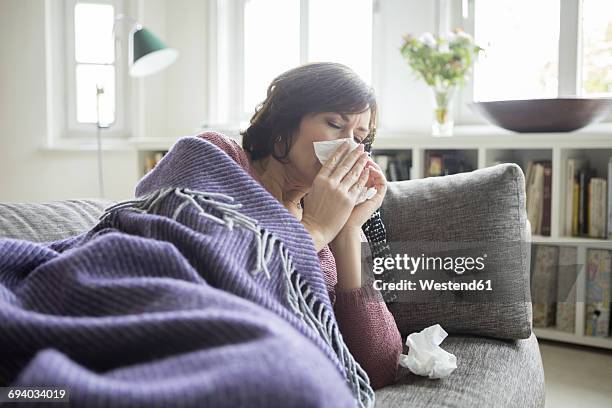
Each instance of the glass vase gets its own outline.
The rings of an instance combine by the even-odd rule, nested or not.
[[[434,99],[434,109],[432,125],[432,136],[439,137],[445,137],[452,136],[454,123],[452,112],[452,99],[455,92],[456,86],[444,86],[443,85],[432,87]]]

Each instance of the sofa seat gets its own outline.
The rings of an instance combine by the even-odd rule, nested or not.
[[[457,369],[446,379],[431,379],[413,374],[408,369],[400,367],[396,383],[376,391],[376,407],[532,407],[544,405],[544,377],[541,367],[542,362],[536,337],[533,333],[530,338],[516,341],[507,341],[481,337],[452,335],[446,338],[440,347],[457,356]],[[409,352],[405,345],[404,353]]]

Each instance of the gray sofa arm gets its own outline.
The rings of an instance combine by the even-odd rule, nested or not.
[[[473,275],[482,280],[492,275],[495,279],[497,293],[485,299],[461,296],[453,298],[451,293],[444,300],[410,301],[414,294],[405,291],[403,299],[387,305],[396,318],[401,334],[405,335],[436,323],[440,324],[450,333],[463,333],[510,339],[526,338],[530,337],[532,313],[529,281],[530,247],[531,234],[527,218],[524,174],[518,165],[506,163],[466,173],[389,183],[388,190],[381,209],[381,215],[387,231],[387,239],[393,248],[415,248],[405,243],[418,243],[424,248],[445,243],[452,245],[466,244],[485,245],[491,252],[485,269]]]
[[[98,218],[105,207],[110,205],[114,202],[108,199],[90,198],[75,199],[51,201],[42,203],[0,203],[0,237],[27,240],[38,242],[50,242],[66,238],[83,232],[94,226],[98,222]]]

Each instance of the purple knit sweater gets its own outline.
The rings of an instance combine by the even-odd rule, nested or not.
[[[194,137],[182,137],[155,167],[136,185],[136,198],[107,208],[99,223],[89,231],[61,241],[41,243],[0,238],[0,385],[53,385],[68,388],[72,405],[89,407],[224,406],[295,406],[374,406],[374,394],[366,374],[351,355],[337,327],[313,242],[301,224],[273,197],[230,158],[210,142]]]

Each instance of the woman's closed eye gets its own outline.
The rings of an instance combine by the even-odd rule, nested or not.
[[[332,122],[328,122],[329,126],[335,129],[340,129],[343,127],[336,125],[336,124]],[[354,139],[357,143],[362,143],[365,138],[363,139],[358,138],[360,137],[355,136]]]

